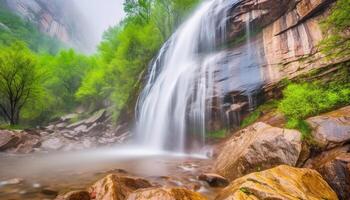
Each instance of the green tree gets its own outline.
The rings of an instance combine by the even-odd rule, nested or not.
[[[22,109],[26,104],[30,100],[34,100],[41,89],[40,82],[40,73],[36,65],[36,61],[35,57],[23,43],[17,42],[6,48],[3,48],[0,52],[0,112],[4,119],[12,125],[18,124],[20,119],[20,113]]]

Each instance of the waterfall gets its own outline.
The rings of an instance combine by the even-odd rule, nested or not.
[[[190,18],[181,26],[177,30],[163,46],[154,61],[149,70],[148,79],[138,101],[136,109],[136,139],[141,145],[146,145],[150,148],[171,150],[178,151],[184,151],[189,144],[192,147],[202,147],[205,141],[206,123],[210,119],[211,113],[211,107],[218,103],[212,100],[222,95],[223,89],[218,84],[214,84],[216,79],[216,70],[220,62],[224,62],[230,56],[224,51],[218,52],[215,47],[221,42],[225,41],[226,25],[228,10],[239,0],[208,0],[203,2]]]

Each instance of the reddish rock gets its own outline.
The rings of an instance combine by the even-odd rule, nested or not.
[[[89,189],[90,195],[92,199],[101,200],[123,200],[132,192],[138,189],[144,188],[148,188],[152,186],[148,181],[144,179],[131,177],[127,176],[120,176],[115,174],[111,174],[98,181]]]
[[[350,144],[345,146],[336,148],[328,151],[323,152],[317,156],[308,160],[304,166],[304,167],[311,168],[317,170],[328,183],[332,188],[338,195],[339,199],[346,200],[350,199]]]
[[[86,191],[73,191],[69,192],[63,195],[59,195],[55,200],[90,200],[91,198],[90,199],[90,194]]]
[[[301,199],[306,200],[336,200],[338,199],[335,193],[323,179],[319,173],[312,169],[296,168],[285,165],[280,166],[263,171],[249,174],[237,179],[230,183],[230,185],[221,191],[215,200],[297,200]]]
[[[202,196],[198,193],[182,188],[149,188],[147,189],[141,189],[136,191],[132,193],[128,196],[127,200],[206,200],[206,198]]]
[[[215,172],[223,176],[231,181],[244,175],[249,173],[266,169],[283,164],[295,166],[299,157],[302,147],[301,135],[299,131],[277,128],[261,122],[258,122],[234,134],[231,138],[227,140],[220,152],[214,164],[214,168]]]
[[[20,135],[19,135],[16,133],[11,131],[1,130],[0,131],[0,151],[9,150],[7,149],[18,147],[16,146],[20,143],[21,139]]]

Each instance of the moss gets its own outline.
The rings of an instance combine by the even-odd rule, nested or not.
[[[222,138],[226,137],[226,132],[228,132],[224,129],[220,129],[220,130],[213,131],[209,131],[207,134],[207,137],[212,138]]]
[[[249,195],[253,194],[253,193],[249,191],[249,189],[245,187],[241,187],[239,190],[247,195]]]
[[[245,117],[241,123],[241,128],[247,127],[248,126],[252,124],[258,120],[264,113],[269,112],[270,112],[276,109],[278,105],[278,101],[276,100],[271,100],[259,106],[256,110],[251,113],[246,117]]]

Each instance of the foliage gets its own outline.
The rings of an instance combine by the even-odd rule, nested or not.
[[[130,96],[138,88],[139,78],[140,74],[144,71],[150,61],[156,54],[160,47],[198,1],[199,0],[177,0],[173,1],[167,0],[127,0],[124,4],[124,9],[126,13],[127,17],[118,25],[109,29],[104,35],[103,40],[99,46],[98,55],[101,59],[98,68],[91,70],[84,79],[81,86],[76,94],[77,98],[92,107],[100,107],[101,101],[107,99],[112,102],[115,109],[115,115],[118,116],[118,112],[124,107]]]
[[[39,67],[45,71],[45,80],[43,81],[43,85],[46,91],[45,102],[46,102],[45,107],[42,111],[39,118],[45,118],[45,116],[53,116],[62,114],[67,112],[71,112],[79,103],[79,99],[76,99],[76,94],[81,85],[84,78],[87,74],[87,72],[97,67],[97,61],[95,57],[89,57],[76,53],[73,49],[61,51],[57,56],[47,55],[40,56],[40,60]]]
[[[241,124],[242,129],[243,128],[248,126],[252,124],[258,120],[262,115],[264,113],[272,111],[276,109],[278,105],[278,101],[276,100],[271,100],[261,105],[255,110],[246,117],[243,120]]]
[[[320,113],[328,110],[332,108],[350,102],[350,87],[339,86],[324,88],[314,84],[305,83],[303,84],[291,84],[283,91],[284,97],[279,106],[279,110],[283,112],[288,118],[295,119],[303,119],[310,116],[316,115]]]
[[[330,15],[323,21],[322,26],[323,30],[328,33],[326,38],[320,43],[322,51],[328,56],[332,58],[335,57],[348,56],[350,53],[350,37],[349,33],[350,21],[350,0],[337,0],[336,4],[332,10]]]
[[[213,131],[209,131],[206,135],[208,136],[206,137],[213,138],[222,138],[226,137],[226,132],[228,132],[224,129],[220,129],[220,130]]]
[[[307,123],[303,120],[308,117],[316,115],[330,110],[340,106],[348,104],[350,101],[350,83],[348,73],[349,72],[345,71],[342,78],[333,80],[333,81],[326,83],[315,82],[313,83],[303,83],[297,84],[293,83],[289,85],[285,88],[283,92],[284,96],[279,105],[278,108],[287,118],[287,128],[294,128],[299,130],[302,132],[304,139],[309,138],[311,130]]]
[[[0,108],[1,110],[0,115],[4,117],[5,121],[7,121],[12,125],[18,124],[20,117],[21,112],[24,106],[28,106],[29,102],[35,103],[36,99],[40,94],[42,90],[40,83],[40,79],[41,73],[36,66],[36,61],[35,57],[25,45],[24,43],[16,42],[10,46],[1,50],[0,55]]]
[[[27,44],[29,48],[36,52],[46,52],[52,54],[57,53],[59,49],[63,47],[63,44],[56,39],[50,37],[42,33],[37,29],[35,25],[23,19],[7,10],[4,6],[5,4],[0,1],[0,46],[8,46],[15,42],[19,40],[23,41]]]

